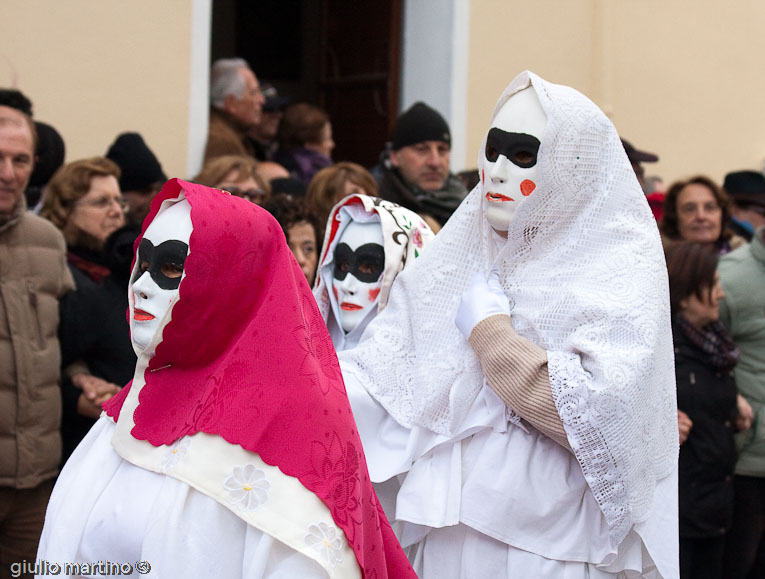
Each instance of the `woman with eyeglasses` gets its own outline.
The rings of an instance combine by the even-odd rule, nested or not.
[[[253,157],[236,155],[225,155],[210,159],[204,166],[199,174],[194,178],[194,182],[203,185],[224,190],[237,197],[241,197],[258,205],[263,205],[270,197],[270,187],[258,172],[258,163]]]
[[[68,265],[76,284],[76,289],[60,300],[60,323],[59,330],[62,355],[62,413],[63,462],[68,457],[101,413],[101,405],[120,390],[119,386],[130,380],[137,360],[130,341],[126,316],[127,298],[122,285],[114,278],[104,247],[109,236],[124,225],[127,205],[121,194],[118,182],[121,170],[114,162],[101,156],[67,163],[55,173],[46,189],[41,214],[61,230],[66,240]]]

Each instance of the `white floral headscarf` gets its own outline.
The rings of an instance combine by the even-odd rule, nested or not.
[[[367,222],[376,221],[381,224],[385,254],[385,263],[377,310],[378,313],[386,307],[391,288],[397,275],[420,255],[425,247],[436,235],[418,214],[397,204],[378,198],[360,194],[355,194],[344,198],[333,207],[328,218],[326,234],[320,257],[320,264],[314,286],[314,294],[320,310],[326,322],[331,311],[329,288],[332,278],[334,249],[345,227],[352,221]]]

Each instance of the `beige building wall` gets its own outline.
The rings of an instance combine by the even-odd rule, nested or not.
[[[67,148],[67,161],[104,154],[117,135],[125,131],[139,131],[160,160],[167,175],[186,177],[189,153],[192,13],[197,0],[2,0],[0,23],[0,87],[17,87],[33,100],[35,119],[51,124],[63,135]]]
[[[763,73],[765,2],[744,0],[537,0],[528,3],[515,0],[470,0],[469,66],[466,167],[476,167],[476,155],[497,97],[516,73],[528,68],[547,80],[573,86],[591,98],[608,114],[621,134],[639,148],[659,154],[660,162],[646,165],[647,174],[660,174],[667,182],[696,173],[705,173],[720,183],[726,172],[745,168],[762,169],[765,156],[765,77]]]
[[[454,104],[461,114],[451,114],[454,135],[465,135],[463,153],[453,160],[453,168],[475,167],[478,150],[497,96],[517,73],[527,68],[551,81],[571,85],[589,96],[612,118],[619,132],[639,147],[661,155],[660,162],[646,167],[649,174],[660,174],[668,181],[702,171],[719,181],[728,170],[762,168],[765,157],[765,117],[761,103],[765,88],[761,59],[765,52],[765,36],[759,29],[765,20],[765,3],[758,0],[591,0],[455,0],[455,13],[468,20],[468,33],[455,39],[452,51],[467,52],[467,87]],[[36,118],[56,126],[67,142],[67,161],[103,153],[119,132],[139,131],[160,159],[168,176],[190,177],[198,167],[205,138],[211,0],[3,0],[0,27],[0,86],[17,86],[34,100]],[[453,86],[440,87],[459,96],[465,83],[462,75],[454,75]]]

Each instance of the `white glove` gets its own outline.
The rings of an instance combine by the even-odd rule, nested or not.
[[[474,275],[471,284],[462,296],[456,313],[455,322],[464,337],[468,339],[475,325],[488,317],[499,314],[510,316],[510,306],[499,281],[499,275],[497,270],[492,270],[487,279],[484,273],[479,271]]]

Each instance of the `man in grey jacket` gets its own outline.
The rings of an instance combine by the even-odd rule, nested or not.
[[[24,561],[34,561],[48,501],[60,459],[61,449],[60,424],[61,404],[59,384],[60,372],[60,350],[57,336],[58,320],[58,298],[74,287],[66,264],[65,243],[60,232],[49,222],[26,211],[24,193],[34,164],[35,152],[35,134],[31,116],[31,103],[18,91],[0,89],[0,578],[10,577],[10,565]]]
[[[740,359],[735,370],[735,378],[739,392],[751,405],[754,416],[751,428],[739,434],[737,442],[739,457],[735,470],[734,487],[735,500],[733,525],[726,538],[725,577],[765,577],[765,238],[765,227],[758,227],[750,244],[739,248],[721,258],[718,269],[725,295],[720,308],[720,317],[740,351]]]

